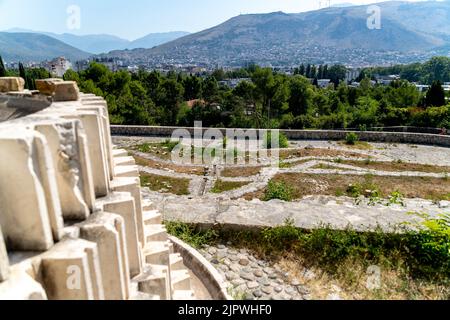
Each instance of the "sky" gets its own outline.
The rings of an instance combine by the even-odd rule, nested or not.
[[[320,9],[320,3],[326,0],[129,0],[125,1],[121,0],[0,0],[0,30],[17,28],[58,33],[91,34],[112,34],[130,40],[134,40],[147,34],[157,32],[180,31],[197,32],[219,24],[239,14],[256,13],[265,13],[279,11],[294,13]],[[380,2],[376,0],[330,0],[332,4],[344,3],[365,4]]]

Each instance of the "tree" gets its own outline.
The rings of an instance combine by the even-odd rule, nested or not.
[[[19,66],[19,76],[23,78],[25,81],[26,77],[26,72],[24,67],[22,63],[20,61]]]
[[[5,77],[7,76],[7,72],[5,67],[3,61],[2,57],[0,55],[0,77]]]
[[[218,84],[218,83],[215,77],[209,76],[205,81],[203,87],[203,98],[209,102],[212,102],[217,98],[219,89]]]
[[[202,89],[202,84],[200,79],[196,76],[190,76],[181,81],[183,82],[184,90],[184,96],[185,100],[191,100],[200,98]]]
[[[441,83],[445,82],[450,81],[450,58],[446,57],[434,57],[423,65],[423,70],[425,74],[424,77],[424,81],[430,84],[434,81],[440,81]]]
[[[300,75],[305,76],[306,68],[305,70],[305,66],[303,63],[300,67],[299,72]]]
[[[24,79],[25,83],[25,89],[30,89],[31,91],[34,87],[34,84],[31,78],[28,76],[26,71],[22,63],[19,63],[19,76]]]
[[[328,77],[331,81],[331,82],[335,84],[335,87],[337,87],[341,81],[345,79],[347,70],[345,66],[339,65],[334,65],[328,69]]]
[[[438,80],[439,81],[434,81],[431,86],[426,95],[426,106],[429,107],[440,107],[444,105],[445,105],[445,92],[442,86],[440,81]]]
[[[307,78],[311,78],[311,66],[312,65],[308,64],[305,71],[305,75]]]
[[[311,104],[312,90],[310,82],[305,78],[301,76],[296,76],[290,80],[289,86],[290,92],[290,96],[288,100],[289,108],[293,115],[297,116],[306,114]]]
[[[317,78],[322,79],[324,79],[324,72],[323,65],[320,65],[318,69],[317,76]]]

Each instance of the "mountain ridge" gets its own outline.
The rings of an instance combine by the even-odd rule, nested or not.
[[[63,42],[80,50],[94,54],[98,54],[107,53],[114,50],[120,50],[142,48],[153,48],[153,47],[176,39],[189,34],[188,32],[178,31],[154,33],[150,33],[137,39],[131,41],[114,35],[106,34],[99,34],[79,35],[68,33],[57,34],[57,33],[39,31],[17,28],[11,28],[2,32],[11,33],[28,33],[43,34]]]
[[[320,47],[328,50],[327,55],[332,59],[334,49],[351,56],[351,50],[359,50],[370,53],[387,51],[392,52],[397,51],[403,53],[426,52],[440,48],[450,43],[450,28],[444,28],[450,24],[450,2],[414,2],[395,1],[376,3],[382,9],[380,30],[372,30],[367,27],[367,20],[370,15],[367,11],[369,5],[361,5],[349,7],[332,7],[314,11],[290,14],[282,12],[275,12],[267,14],[247,14],[234,17],[216,26],[175,40],[151,49],[143,50],[113,51],[108,55],[140,62],[149,61],[153,59],[170,60],[180,63],[188,63],[196,60],[205,63],[220,59],[222,64],[231,64],[241,61],[253,61],[261,64],[285,60],[304,55],[311,51],[312,56],[317,55],[314,50]],[[421,17],[421,21],[417,22],[417,16]]]

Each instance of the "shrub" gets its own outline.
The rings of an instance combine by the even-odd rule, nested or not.
[[[445,274],[450,275],[450,214],[448,213],[432,219],[428,214],[417,214],[426,220],[418,226],[422,228],[416,233],[411,233],[411,240],[408,247],[410,248],[412,256],[415,258],[415,267],[425,274],[430,272],[430,270],[440,270]]]
[[[280,182],[270,181],[266,190],[264,201],[269,201],[275,199],[277,199],[285,201],[292,201],[293,197],[293,192],[292,188],[285,183],[284,182]]]
[[[355,133],[352,132],[347,134],[345,140],[347,145],[355,145],[359,140],[359,136]]]
[[[162,145],[163,147],[168,149],[170,153],[171,152],[175,149],[175,147],[179,145],[179,141],[173,141],[169,139],[167,139]]]
[[[167,229],[168,233],[176,237],[189,244],[195,248],[199,248],[203,245],[210,244],[217,240],[218,235],[215,231],[210,229],[206,231],[202,231],[198,230],[193,226],[188,225],[181,222],[165,222]]]
[[[289,141],[287,137],[284,133],[279,132],[279,141],[278,148],[288,148],[289,146]],[[273,132],[269,131],[265,134],[264,139],[264,147],[268,149],[271,149],[275,147],[276,146],[272,146],[272,133]]]

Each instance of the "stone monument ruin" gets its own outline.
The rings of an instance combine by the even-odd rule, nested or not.
[[[24,81],[20,77],[0,78],[0,300],[34,299],[67,300],[147,300],[194,299],[189,272],[184,266],[181,256],[175,253],[159,214],[151,203],[142,200],[138,167],[125,150],[118,149],[112,144],[106,100],[95,95],[80,93],[75,82],[50,79],[36,81],[37,91],[24,90]]]

